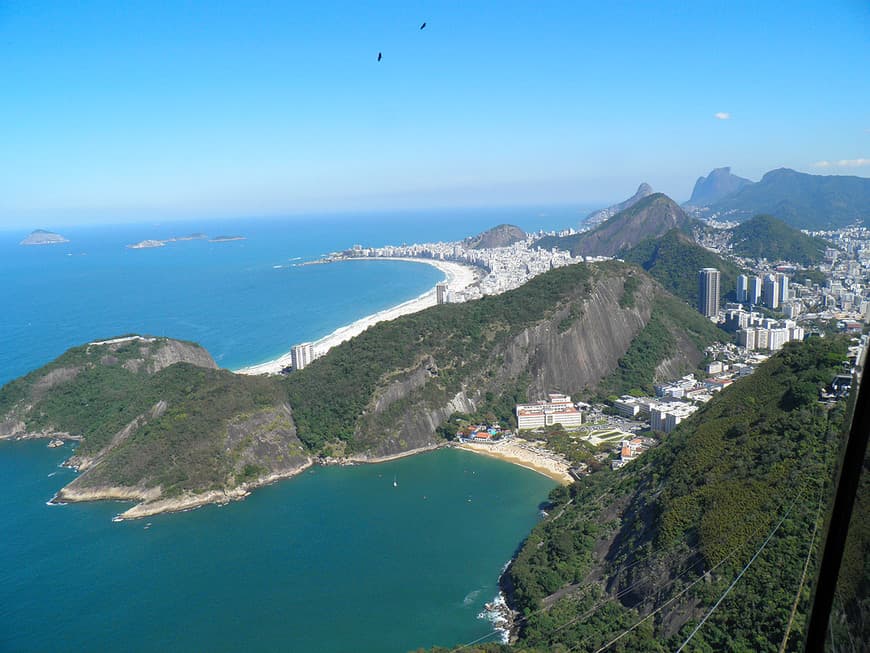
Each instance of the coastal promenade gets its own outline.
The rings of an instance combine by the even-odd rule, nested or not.
[[[341,327],[324,337],[312,343],[316,358],[322,356],[330,349],[362,333],[367,329],[377,323],[394,319],[423,310],[437,304],[435,287],[419,296],[390,308],[362,318],[349,325]],[[367,257],[343,259],[334,263],[360,264],[359,262],[383,260],[422,263],[436,267],[445,274],[445,281],[452,291],[463,291],[478,282],[484,273],[478,268],[458,263],[427,258],[393,257]],[[238,369],[237,373],[253,375],[266,374],[276,374],[292,363],[291,351],[278,358],[259,364]]]

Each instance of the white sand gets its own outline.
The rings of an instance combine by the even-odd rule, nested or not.
[[[564,457],[558,454],[515,438],[508,438],[490,443],[463,443],[457,446],[462,449],[493,457],[530,469],[547,476],[564,484],[572,483],[573,479],[568,472],[570,465]]]
[[[433,288],[418,297],[393,307],[363,318],[347,326],[341,327],[323,338],[314,342],[313,346],[316,356],[321,356],[330,349],[360,334],[374,324],[417,312],[437,304],[436,292]],[[482,271],[474,267],[453,262],[424,258],[369,257],[363,258],[345,259],[337,262],[349,262],[379,260],[398,260],[429,264],[444,272],[451,291],[461,291],[477,282],[482,277]],[[238,374],[274,374],[291,364],[291,352],[287,353],[274,360],[236,370]]]

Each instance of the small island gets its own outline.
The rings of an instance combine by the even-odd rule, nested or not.
[[[199,240],[209,240],[209,242],[226,242],[247,239],[243,236],[218,236],[210,239],[206,234],[198,232],[183,236],[175,236],[165,239],[147,239],[134,244],[126,245],[130,249],[146,249],[163,247],[170,243]]]
[[[127,248],[132,249],[142,249],[163,247],[166,245],[166,241],[158,240],[150,240],[144,240],[134,244],[128,245],[127,244]]]
[[[45,245],[65,243],[71,242],[62,235],[41,229],[37,229],[20,242],[20,245],[26,246]]]

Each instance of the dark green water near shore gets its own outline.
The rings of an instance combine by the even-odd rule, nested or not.
[[[70,447],[48,450],[44,441],[0,443],[0,651],[272,651],[405,651],[421,646],[461,644],[493,631],[490,623],[476,617],[497,592],[497,579],[503,566],[538,519],[538,505],[555,484],[543,476],[512,465],[457,450],[441,450],[384,464],[343,468],[315,468],[295,478],[256,491],[243,502],[115,524],[110,519],[128,504],[108,503],[50,506],[44,503],[75,474],[56,466],[71,453]]]

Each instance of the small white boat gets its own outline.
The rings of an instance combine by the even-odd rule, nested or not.
[[[394,488],[397,487],[397,478],[394,476],[393,486]]]

